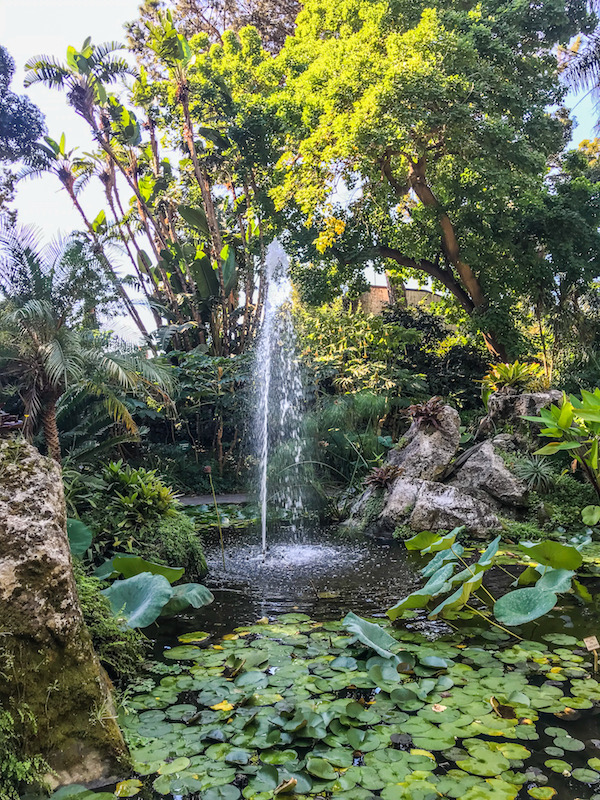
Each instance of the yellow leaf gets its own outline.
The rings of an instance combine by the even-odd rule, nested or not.
[[[411,755],[419,755],[428,757],[434,761],[436,760],[434,754],[426,750],[422,749],[411,749],[410,752]]]
[[[223,646],[219,645],[213,645],[213,649],[218,650],[222,650],[224,649]]]
[[[234,707],[232,704],[225,700],[211,707],[212,710],[221,711],[221,710],[226,711],[231,711]]]
[[[563,668],[559,666],[555,667],[552,667],[550,670],[551,673],[561,673]]]
[[[222,637],[224,641],[225,640],[236,640],[240,637],[238,635],[234,634],[227,634]]]

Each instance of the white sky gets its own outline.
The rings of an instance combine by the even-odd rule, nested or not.
[[[49,135],[56,139],[65,131],[68,148],[78,146],[85,151],[91,148],[92,142],[86,124],[67,106],[64,94],[38,85],[23,91],[24,63],[33,56],[41,54],[52,55],[64,60],[67,46],[72,45],[79,48],[88,35],[97,43],[113,40],[124,40],[123,24],[137,17],[138,0],[0,0],[0,44],[4,45],[15,59],[17,70],[12,86],[13,91],[27,94],[45,113]],[[41,228],[49,239],[61,232],[66,233],[81,226],[81,221],[64,191],[60,190],[56,178],[47,175],[40,179],[23,182],[19,187],[16,203],[20,222],[24,224],[34,223]],[[573,136],[574,143],[593,136],[593,123],[594,117],[591,100],[587,98],[578,104],[575,113],[580,123]],[[92,219],[105,204],[102,189],[92,183],[84,192],[82,203]],[[384,276],[377,276],[377,283],[384,283]],[[580,98],[570,98],[572,107]]]

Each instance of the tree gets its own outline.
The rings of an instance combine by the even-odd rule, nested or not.
[[[545,182],[548,166],[563,148],[570,132],[562,114],[550,114],[547,109],[560,104],[563,94],[553,48],[590,24],[584,2],[519,3],[418,4],[350,1],[320,3],[308,0],[297,20],[297,30],[277,59],[280,75],[280,107],[287,123],[285,150],[279,164],[285,175],[274,197],[292,222],[301,213],[314,240],[299,239],[303,258],[334,270],[354,264],[358,271],[366,261],[395,269],[398,274],[417,276],[447,290],[482,334],[491,353],[505,360],[511,342],[512,312],[519,296],[526,292],[533,276],[550,276],[550,267],[540,247],[521,245],[523,211],[542,202],[549,189]]]
[[[38,164],[40,153],[39,140],[46,131],[43,113],[26,97],[16,94],[9,89],[15,70],[15,63],[6,49],[0,45],[0,165],[8,165],[20,161],[30,165]],[[7,166],[3,166],[0,176],[0,209],[11,216],[15,220],[16,212],[8,210],[7,205],[14,197],[15,173]]]
[[[114,419],[130,423],[130,414],[114,388],[134,393],[143,389],[146,393],[162,393],[171,386],[167,371],[147,360],[143,351],[120,352],[107,350],[106,338],[94,332],[96,307],[107,293],[99,276],[101,272],[87,243],[72,237],[54,245],[42,248],[34,231],[30,229],[6,229],[0,230],[0,296],[4,298],[0,303],[0,371],[4,382],[16,385],[23,403],[27,421],[25,431],[30,437],[41,426],[49,455],[59,462],[61,455],[56,417],[57,402],[64,392],[75,385],[95,395],[101,395]]]

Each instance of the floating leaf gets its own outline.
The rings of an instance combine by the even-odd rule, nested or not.
[[[553,609],[557,601],[557,595],[553,592],[540,589],[536,587],[519,589],[509,592],[494,603],[494,615],[501,624],[512,626],[522,625],[546,614]]]

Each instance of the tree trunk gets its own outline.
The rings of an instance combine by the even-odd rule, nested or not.
[[[53,395],[46,399],[42,406],[41,417],[44,435],[44,438],[49,456],[60,464],[61,462],[61,451],[56,416],[56,397]]]
[[[19,711],[30,714],[37,723],[36,729],[23,743],[24,755],[41,754],[57,775],[47,777],[53,785],[91,782],[112,783],[127,770],[119,762],[127,753],[117,722],[110,682],[95,653],[79,605],[66,530],[65,502],[60,467],[23,440],[2,440],[0,444],[0,663],[11,667],[0,669],[0,705],[19,719]]]

